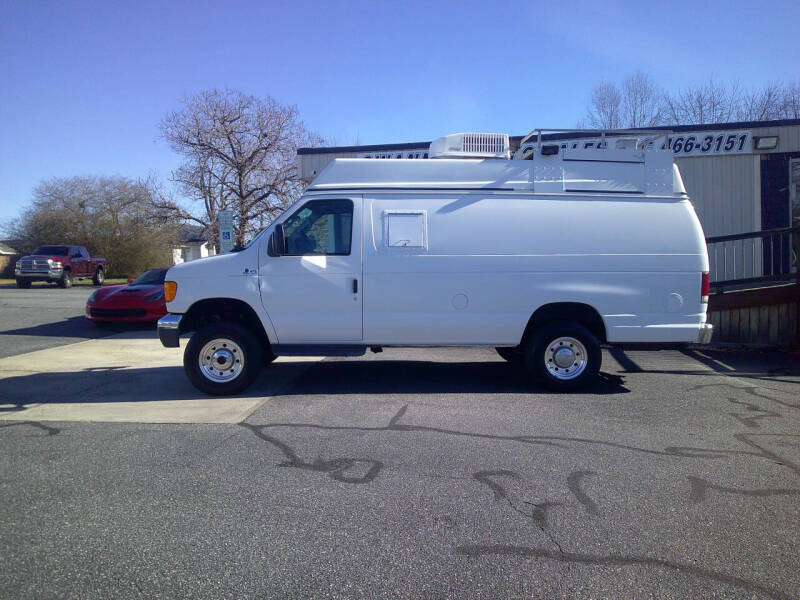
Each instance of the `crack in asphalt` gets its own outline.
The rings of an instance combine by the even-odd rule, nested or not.
[[[492,477],[508,477],[516,481],[520,481],[520,477],[516,472],[504,469],[480,471],[473,474],[474,479],[488,486],[493,492],[494,500],[500,502],[505,501],[513,511],[531,520],[540,531],[558,548],[559,552],[563,552],[561,545],[548,529],[546,513],[550,507],[563,505],[559,502],[547,502],[535,503],[522,500],[524,503],[534,507],[530,514],[524,511],[514,504],[506,488],[495,481]]]
[[[744,489],[716,485],[705,479],[692,476],[687,476],[690,482],[691,486],[690,498],[693,503],[701,503],[707,498],[708,492],[711,489],[725,493],[755,497],[766,497],[780,495],[800,495],[800,489],[774,488]]]
[[[574,494],[576,498],[584,507],[588,513],[593,515],[598,514],[599,510],[596,503],[580,488],[581,480],[587,475],[596,475],[596,473],[592,471],[575,471],[568,476],[567,483],[569,489]]]
[[[388,425],[374,427],[349,425],[337,426],[322,425],[311,423],[268,423],[260,425],[253,425],[245,422],[239,423],[254,431],[277,428],[302,428],[332,431],[351,431],[374,432],[390,431],[432,433],[481,439],[547,446],[568,450],[568,445],[559,442],[597,445],[653,455],[686,458],[711,459],[735,456],[752,456],[764,458],[764,453],[740,450],[724,450],[708,448],[677,446],[669,446],[661,450],[646,448],[602,440],[567,436],[527,435],[509,436],[470,432],[420,425],[402,424],[398,422],[406,413],[409,405],[404,405],[389,421]]]
[[[49,437],[50,436],[58,435],[61,431],[61,429],[56,427],[49,426],[37,421],[20,421],[16,422],[12,422],[0,424],[0,428],[11,427],[17,426],[26,425],[41,429],[47,433]]]
[[[694,565],[643,556],[614,554],[601,555],[567,552],[558,552],[536,547],[495,544],[493,545],[464,545],[455,547],[456,554],[473,558],[488,555],[515,556],[523,558],[536,558],[553,560],[570,564],[581,564],[597,566],[633,566],[656,567],[674,570],[685,574],[709,579],[753,592],[760,593],[777,600],[788,600],[792,598],[780,591],[739,577],[700,567]]]
[[[308,462],[302,459],[293,448],[284,442],[266,434],[259,430],[259,426],[252,425],[242,421],[239,425],[249,430],[260,439],[270,444],[279,450],[285,456],[286,460],[277,466],[296,468],[309,471],[326,473],[333,479],[344,483],[359,484],[368,483],[375,479],[384,465],[381,461],[364,458],[341,457],[328,460],[317,458],[312,462]],[[366,472],[360,477],[346,474],[353,468],[360,465],[367,466]]]

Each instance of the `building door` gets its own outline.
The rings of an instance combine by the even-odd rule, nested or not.
[[[268,256],[268,240],[264,240],[260,253],[259,281],[262,303],[273,324],[280,344],[317,343],[353,343],[362,341],[362,199],[358,197],[316,198],[307,200],[281,222],[285,231],[286,251],[282,256]]]

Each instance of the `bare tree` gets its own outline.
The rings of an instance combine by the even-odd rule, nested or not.
[[[612,82],[602,82],[594,86],[586,118],[578,122],[578,128],[587,126],[599,128],[638,127],[650,127],[660,125],[671,125],[721,123],[736,121],[760,121],[787,118],[800,118],[800,81],[789,83],[771,82],[747,92],[743,90],[738,82],[726,84],[711,78],[705,83],[687,87],[673,94],[665,94],[646,73],[638,71],[624,80],[619,88]]]
[[[622,84],[622,127],[652,127],[662,124],[664,118],[663,93],[650,76],[638,70],[634,74],[626,78]]]
[[[161,124],[161,131],[173,150],[184,158],[185,162],[172,173],[172,181],[178,184],[180,190],[194,202],[194,208],[187,210],[174,200],[163,196],[154,205],[156,209],[170,213],[202,226],[214,246],[218,247],[218,211],[229,209],[233,210],[235,243],[242,244],[259,229],[265,226],[297,198],[303,187],[296,169],[295,157],[297,146],[319,144],[319,137],[308,131],[299,119],[296,107],[282,105],[270,97],[259,98],[236,91],[211,89],[185,99],[182,108],[167,114]]]
[[[593,89],[585,121],[591,127],[601,129],[616,129],[621,127],[621,95],[616,83],[606,81],[595,85]]]
[[[783,96],[781,102],[781,118],[792,119],[800,119],[800,80],[787,84],[783,90]]]
[[[672,124],[694,124],[731,122],[736,118],[740,109],[741,91],[738,83],[726,84],[720,83],[712,78],[705,83],[694,86],[690,86],[666,98],[667,119]]]
[[[661,124],[664,119],[663,92],[648,75],[640,71],[624,79],[620,87],[612,82],[605,81],[594,86],[585,118],[578,122],[579,129],[585,126],[601,129],[616,129],[624,127],[649,127]]]
[[[35,188],[33,200],[21,217],[6,227],[7,234],[22,242],[21,251],[30,251],[42,244],[62,243],[86,246],[91,254],[105,257],[108,261],[109,274],[119,276],[136,276],[146,269],[171,265],[171,251],[177,241],[178,224],[174,219],[155,216],[150,209],[152,191],[145,182],[134,181],[121,177],[84,176],[80,177],[54,178],[43,181]]]
[[[779,119],[782,118],[783,106],[785,94],[785,87],[775,81],[767,84],[759,89],[752,90],[751,92],[742,94],[737,111],[737,119],[741,121],[755,121]]]

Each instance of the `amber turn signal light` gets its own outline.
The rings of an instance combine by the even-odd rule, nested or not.
[[[164,286],[164,294],[166,302],[172,302],[176,296],[177,290],[177,283],[173,281],[165,281]]]

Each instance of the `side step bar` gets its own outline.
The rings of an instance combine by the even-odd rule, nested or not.
[[[314,345],[292,344],[276,344],[271,347],[273,353],[278,356],[363,356],[366,352],[367,346],[347,345]]]

